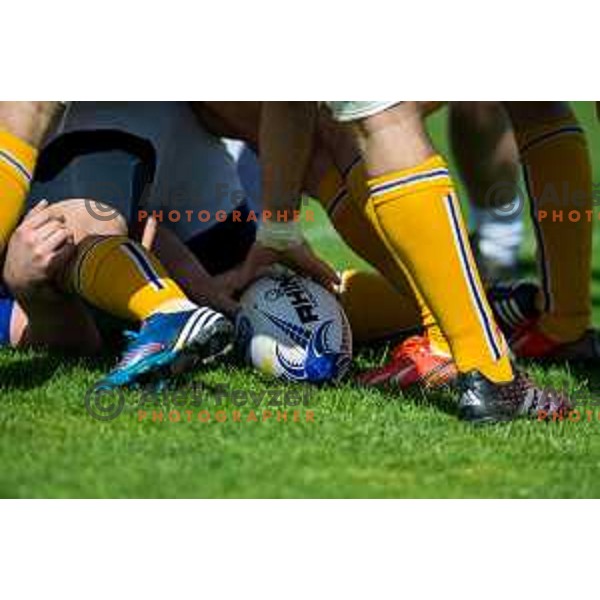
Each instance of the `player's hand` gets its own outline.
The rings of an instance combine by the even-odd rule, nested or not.
[[[74,255],[76,250],[72,233],[65,225],[62,219],[53,215],[46,201],[42,201],[31,210],[13,234],[9,242],[6,255],[4,270],[4,280],[7,285],[16,296],[33,292],[44,286],[53,285],[54,279],[64,268]]]
[[[339,282],[339,278],[335,271],[326,263],[316,256],[305,240],[291,245],[284,249],[275,249],[264,246],[261,242],[255,242],[242,266],[240,267],[235,285],[239,292],[255,280],[269,273],[276,264],[282,264],[305,276],[309,277],[332,291]]]
[[[219,291],[220,294],[231,299],[235,299],[238,293],[243,287],[241,284],[241,265],[230,270],[213,277],[213,282],[215,286]]]

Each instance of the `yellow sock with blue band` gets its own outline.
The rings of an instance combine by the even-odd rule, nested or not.
[[[71,282],[73,289],[91,304],[117,317],[137,321],[143,321],[153,314],[159,312],[167,313],[196,308],[195,304],[188,300],[185,294],[167,273],[159,261],[139,244],[124,236],[110,236],[91,239],[80,247],[77,259],[71,272]]]
[[[7,131],[0,130],[0,252],[4,249],[12,233],[16,227],[23,213],[38,153],[36,149]]]
[[[396,262],[377,231],[361,209],[367,202],[370,196],[363,161],[355,161],[344,176],[335,169],[331,169],[323,179],[319,188],[320,198],[337,230],[352,249],[376,269],[378,273],[363,273],[349,272],[345,274],[340,301],[352,317],[353,330],[358,322],[357,338],[367,341],[421,327],[425,330],[432,345],[440,352],[450,353],[450,348],[433,315],[403,267]],[[360,318],[360,313],[369,314],[368,329]],[[372,310],[373,297],[378,299],[377,311]]]
[[[525,178],[533,209],[533,224],[537,240],[542,290],[538,305],[542,313],[539,324],[540,329],[551,338],[560,342],[570,342],[579,339],[591,323],[591,298],[590,294],[593,218],[589,218],[593,207],[593,183],[591,163],[586,138],[573,113],[558,119],[519,126],[516,131]]]
[[[405,271],[423,296],[423,304],[430,308],[447,339],[460,372],[478,370],[495,383],[513,380],[513,373],[505,340],[496,325],[482,286],[468,242],[468,238],[447,166],[441,157],[435,156],[414,168],[386,174],[368,182],[370,197],[361,207],[398,266]],[[360,192],[353,194],[353,200],[361,197]]]

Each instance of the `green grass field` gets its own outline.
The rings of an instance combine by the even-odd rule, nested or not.
[[[536,422],[519,422],[491,428],[474,428],[456,421],[452,396],[423,396],[360,390],[350,382],[335,388],[311,390],[310,408],[316,422],[224,422],[138,422],[138,410],[128,407],[118,419],[104,423],[91,419],[84,407],[85,393],[109,366],[111,362],[67,360],[43,353],[0,352],[0,497],[357,497],[600,497],[600,423],[597,406],[593,422],[543,424]],[[232,361],[194,376],[195,381],[237,389],[266,390],[275,385]],[[591,396],[590,388],[600,389],[600,373],[583,373],[561,368],[532,369],[537,381]],[[310,233],[312,242],[339,268],[355,264],[357,259],[334,237],[323,216]],[[594,122],[591,103],[577,103],[577,110],[588,131],[595,156],[596,181],[600,181],[600,126]],[[596,242],[593,298],[596,324],[600,324],[600,254]],[[377,364],[385,359],[386,347],[359,353],[356,368]],[[432,121],[432,132],[441,150],[447,151],[443,114]],[[534,251],[531,235],[522,255],[530,265]],[[204,407],[215,413],[214,397]],[[222,407],[231,415],[234,405]]]

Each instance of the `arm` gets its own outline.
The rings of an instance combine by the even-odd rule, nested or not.
[[[264,102],[262,107],[259,139],[263,189],[262,208],[274,215],[287,213],[287,220],[271,219],[261,221],[256,241],[241,269],[239,281],[242,287],[254,280],[266,267],[279,262],[309,276],[330,288],[339,282],[336,272],[314,254],[304,239],[299,220],[294,220],[294,211],[298,209],[313,147],[318,106],[316,102]]]
[[[177,236],[166,227],[157,226],[154,235],[144,234],[144,245],[152,250],[173,278],[181,287],[191,300],[200,305],[207,305],[231,317],[237,312],[238,306],[229,296],[227,291],[217,284],[217,279],[209,275],[197,258]]]

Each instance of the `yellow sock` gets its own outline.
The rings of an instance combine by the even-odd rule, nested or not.
[[[353,337],[358,343],[366,343],[394,336],[405,331],[422,327],[420,310],[414,294],[403,275],[399,277],[397,287],[393,287],[378,271],[359,271],[351,269],[343,272],[339,298],[352,327]],[[327,211],[336,229],[352,249],[375,268],[384,266],[389,257],[387,250],[373,230],[371,225],[349,198],[343,175],[333,166],[325,174],[319,183],[318,192],[318,199]],[[377,303],[377,310],[373,310],[374,298]],[[397,267],[391,263],[393,270],[398,271]],[[351,171],[360,166],[355,164]]]
[[[180,310],[192,309],[196,307],[186,296],[177,284],[172,280],[158,261],[139,244],[124,236],[95,237],[79,249],[79,254],[71,273],[71,283],[76,292],[93,305],[115,316],[141,322],[156,312],[174,312]]]
[[[396,262],[380,236],[361,208],[368,201],[370,194],[363,162],[355,161],[344,176],[333,168],[326,174],[319,188],[323,203],[338,232],[355,252],[374,267],[385,281],[378,280],[376,275],[371,276],[360,274],[359,278],[352,278],[346,295],[342,295],[342,302],[354,317],[353,331],[368,341],[372,339],[361,318],[361,313],[366,314],[374,331],[390,334],[394,326],[400,327],[397,331],[420,327],[424,328],[431,343],[438,351],[450,354],[450,348],[433,315],[404,268]],[[377,311],[372,311],[372,300],[377,297]],[[368,293],[371,285],[373,294]]]
[[[362,207],[396,264],[407,271],[409,278],[424,297],[423,305],[430,308],[449,343],[459,370],[465,372],[476,369],[495,382],[512,381],[513,374],[505,342],[494,321],[473,260],[460,210],[445,162],[437,155],[414,168],[388,174],[369,181],[370,197]],[[358,191],[352,199],[362,198]]]
[[[0,130],[0,252],[4,249],[23,212],[33,172],[37,158],[37,150],[22,140],[8,132]]]
[[[407,286],[406,293],[402,294],[395,288],[379,272],[347,270],[342,273],[342,281],[339,298],[351,325],[354,340],[359,343],[366,343],[392,337],[421,327],[421,322],[419,306],[411,289]]]
[[[339,200],[347,196],[347,192],[343,175],[335,166],[331,166],[324,174],[318,183],[317,192],[317,199],[323,207],[331,216],[335,211]]]
[[[593,220],[591,216],[593,207],[593,182],[589,153],[585,136],[574,115],[520,128],[517,133],[526,182],[534,211],[533,221],[538,243],[538,252],[542,281],[540,308],[543,312],[539,326],[549,337],[565,342],[577,340],[591,324],[591,263]],[[577,222],[572,222],[568,216],[572,210],[574,218],[580,217]]]

